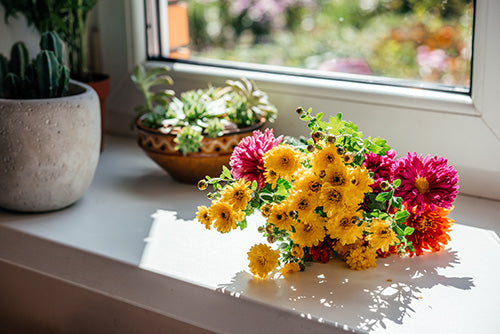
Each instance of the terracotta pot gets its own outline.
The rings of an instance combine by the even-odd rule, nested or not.
[[[108,75],[99,73],[92,73],[92,81],[86,82],[86,83],[95,90],[99,98],[101,114],[101,145],[100,150],[102,151],[103,146],[104,132],[105,119],[106,109],[106,100],[109,95],[110,85],[111,78]]]
[[[71,81],[68,96],[58,98],[17,100],[11,99],[0,99],[0,181],[0,207],[16,211],[35,212],[55,210],[63,208],[77,201],[87,190],[91,183],[96,169],[99,156],[100,134],[100,120],[98,96],[92,88],[79,82]]]
[[[175,135],[171,134],[165,134],[158,130],[145,127],[141,122],[142,118],[139,118],[136,123],[138,135],[138,145],[145,151],[147,155],[175,179],[183,182],[192,183],[196,183],[207,176],[216,177],[221,175],[223,165],[229,166],[230,157],[234,149],[243,138],[252,135],[252,131],[262,128],[264,121],[247,128],[239,129],[234,132],[229,132],[219,137],[215,138],[204,137],[200,151],[197,153],[189,153],[185,155],[175,150],[176,143],[174,141]]]

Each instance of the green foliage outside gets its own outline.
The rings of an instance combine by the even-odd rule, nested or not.
[[[189,17],[192,58],[207,58],[332,71],[357,73],[413,80],[426,81],[455,86],[468,87],[470,80],[470,70],[473,6],[472,0],[340,0],[333,1],[318,0],[188,0]]]

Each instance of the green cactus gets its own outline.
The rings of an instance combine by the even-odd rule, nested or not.
[[[40,43],[41,51],[31,63],[29,57],[29,53],[25,45],[20,42],[15,44],[12,48],[10,61],[5,57],[0,54],[0,97],[18,99],[59,97],[65,95],[67,91],[69,82],[69,69],[62,64],[63,54],[62,55],[63,45],[61,39],[55,32],[47,32],[42,35]]]
[[[27,67],[30,62],[30,57],[29,52],[25,44],[21,42],[18,42],[13,45],[11,51],[9,66],[9,71],[16,74],[20,77],[24,77],[25,73]]]
[[[0,56],[0,98],[6,97],[4,92],[5,88],[5,76],[7,75],[8,71],[8,59],[4,56],[1,53]]]
[[[21,96],[23,95],[22,86],[22,80],[17,74],[10,72],[5,76],[5,96],[8,97],[17,96]]]
[[[40,44],[40,49],[42,50],[46,50],[53,51],[55,54],[58,61],[62,64],[63,62],[63,43],[61,39],[58,34],[52,31],[48,31],[44,33],[43,33],[41,37]]]

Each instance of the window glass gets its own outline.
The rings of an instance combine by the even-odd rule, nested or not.
[[[286,67],[297,69],[301,75],[306,70],[312,75],[428,88],[466,93],[470,93],[473,14],[474,5],[472,0],[237,0],[187,0],[169,2],[168,12],[170,45],[167,57],[206,62],[230,61],[232,65],[253,64],[252,68],[259,68],[256,64],[266,65],[263,69]],[[185,11],[185,19],[181,16],[180,11]]]

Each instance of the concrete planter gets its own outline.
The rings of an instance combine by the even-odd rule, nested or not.
[[[99,99],[94,90],[87,85],[72,81],[70,85],[69,96],[59,98],[19,100],[0,99],[0,207],[11,210],[26,212],[36,212],[56,210],[71,205],[83,196],[92,181],[99,157],[101,129]]]

